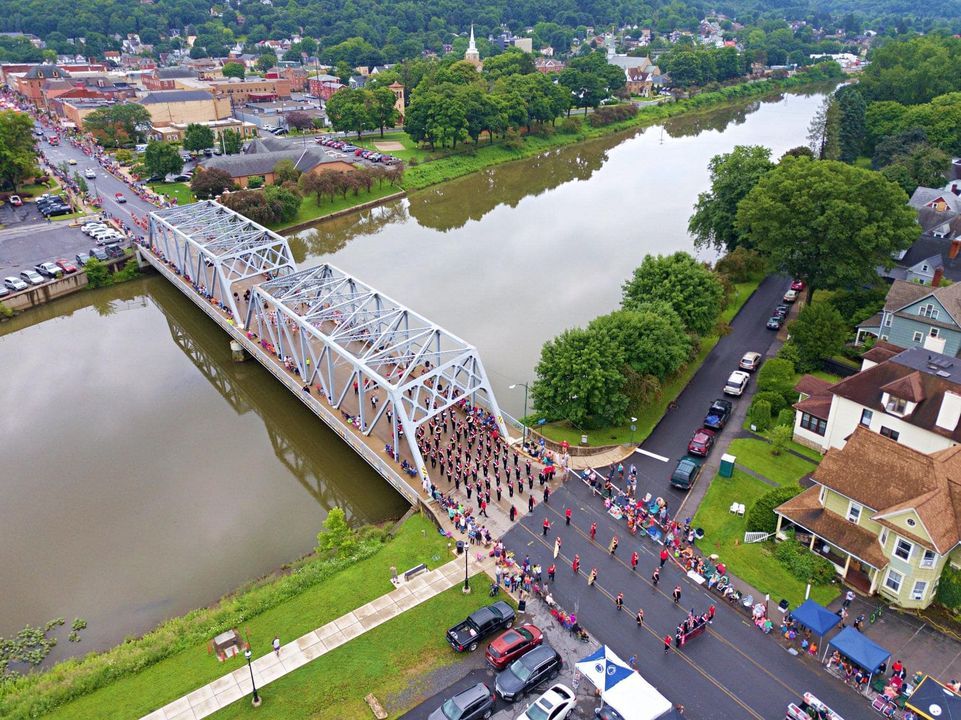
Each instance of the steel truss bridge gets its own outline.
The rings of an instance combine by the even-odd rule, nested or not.
[[[425,499],[430,476],[416,442],[417,428],[464,399],[491,412],[503,437],[510,438],[477,349],[423,316],[328,263],[298,271],[286,239],[212,200],[150,213],[148,241],[139,254],[180,289],[294,393],[412,503]],[[400,468],[404,460],[413,469],[408,473]],[[393,451],[393,457],[386,453],[388,443]]]

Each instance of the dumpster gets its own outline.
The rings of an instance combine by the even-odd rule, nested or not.
[[[724,454],[721,458],[719,473],[720,477],[731,478],[733,475],[734,466],[736,461],[736,456],[728,454]]]

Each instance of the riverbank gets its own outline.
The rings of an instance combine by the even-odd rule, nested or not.
[[[434,525],[422,515],[414,515],[404,522],[388,542],[384,532],[374,530],[348,559],[325,559],[312,555],[272,576],[262,578],[211,606],[171,619],[146,634],[104,652],[62,662],[46,672],[25,676],[0,687],[0,716],[18,720],[46,715],[59,719],[137,718],[242,664],[238,657],[221,664],[209,651],[208,644],[215,635],[235,627],[253,645],[258,656],[269,652],[273,636],[293,639],[391,590],[391,567],[401,572],[422,562],[433,568],[447,559],[447,540],[438,534]]]

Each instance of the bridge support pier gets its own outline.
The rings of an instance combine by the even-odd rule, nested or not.
[[[229,344],[231,351],[232,358],[234,362],[243,362],[248,358],[241,344],[236,341],[231,340]]]

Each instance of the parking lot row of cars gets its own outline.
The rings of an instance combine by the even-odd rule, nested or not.
[[[355,157],[359,157],[367,160],[371,162],[375,162],[390,165],[400,161],[392,156],[363,148],[353,145],[348,142],[336,138],[322,137],[317,140],[319,144],[348,153],[353,153]]]
[[[790,311],[790,305],[796,301],[799,295],[806,287],[804,281],[800,280],[794,280],[791,285],[788,291],[786,291],[782,299],[785,304],[778,305],[767,322],[766,327],[771,330],[779,330],[785,322]]]

